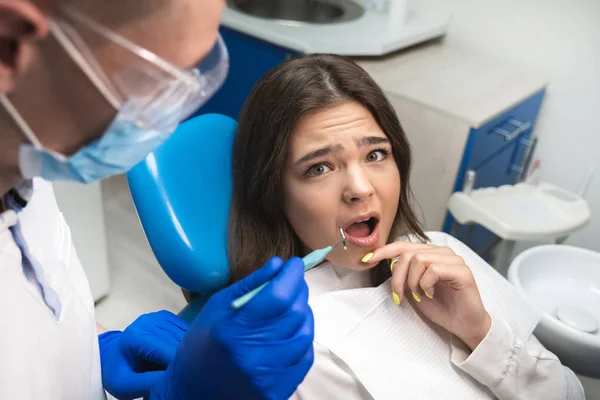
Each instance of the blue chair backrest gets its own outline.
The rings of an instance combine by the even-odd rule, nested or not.
[[[128,182],[139,218],[149,243],[159,264],[172,281],[187,291],[210,294],[225,286],[229,278],[228,249],[228,224],[232,193],[232,147],[237,124],[232,118],[216,114],[206,114],[184,122],[168,140],[128,173]]]

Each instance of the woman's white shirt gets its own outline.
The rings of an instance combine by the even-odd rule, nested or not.
[[[517,338],[508,324],[492,315],[492,326],[488,334],[476,349],[472,352],[456,337],[450,338],[451,360],[440,359],[441,363],[450,362],[489,390],[489,398],[497,398],[501,400],[515,399],[582,400],[585,396],[580,382],[571,370],[563,366],[555,355],[543,347],[532,334],[525,343]],[[344,360],[322,344],[314,342],[315,362],[309,373],[292,398],[296,400],[342,398],[346,400],[366,400],[374,397]],[[370,275],[368,271],[354,271],[327,264],[307,272],[306,278],[310,291],[311,299],[335,291],[371,287]],[[431,376],[429,380],[417,383],[421,385],[436,385],[435,377]],[[398,380],[409,380],[413,383],[417,376],[398,376]],[[443,388],[439,388],[440,399],[449,400]],[[317,317],[314,324],[319,325],[320,321]],[[374,362],[369,368],[377,368]],[[403,393],[396,393],[400,398]]]

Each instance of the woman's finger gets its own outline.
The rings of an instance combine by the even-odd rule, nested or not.
[[[442,264],[432,263],[428,267],[418,283],[421,290],[431,295],[427,297],[433,298],[435,294],[435,286],[441,282],[447,283],[456,290],[459,290],[472,283],[474,279],[470,270],[464,263],[454,264]]]
[[[439,267],[435,264],[431,264],[422,276],[419,282],[420,287],[426,295],[428,297],[432,299],[435,294],[435,285],[439,282],[440,278],[439,273]]]
[[[392,259],[390,266],[392,274],[392,281],[391,279],[392,291],[397,295],[393,298],[397,303],[404,298],[404,289],[408,276],[410,264],[414,257],[420,254],[438,254],[440,247],[435,246],[433,247],[429,247],[413,252],[407,252],[402,254],[398,257]],[[442,254],[441,256],[448,257]]]
[[[412,296],[417,302],[421,302],[421,292],[419,288],[418,283],[423,275],[426,271],[426,267],[423,263],[419,261],[417,256],[414,256],[411,261],[409,266],[407,280],[407,286],[411,292]]]
[[[413,252],[419,250],[440,247],[434,245],[423,243],[395,242],[384,246],[378,249],[371,253],[369,253],[363,257],[364,262],[371,264],[375,264],[385,259],[391,259],[407,252]]]
[[[430,248],[425,248],[418,250],[406,252],[401,254],[396,257],[392,258],[392,260],[390,264],[390,268],[392,273],[396,267],[402,267],[400,268],[408,267],[413,258],[418,254],[422,254],[429,253],[439,254],[439,247],[432,247]]]
[[[437,254],[443,256],[456,256],[451,250],[451,254],[446,255],[447,251],[443,248],[436,246],[434,247],[424,248],[419,250],[411,251],[400,254],[399,256],[392,259],[390,266],[392,274],[393,274],[395,268],[398,267],[402,270],[406,270],[414,257],[420,254]],[[420,256],[424,262],[426,259],[426,257]],[[448,262],[452,261],[448,258]]]
[[[391,284],[393,293],[395,293],[394,300],[397,305],[404,297],[404,292],[405,282],[407,281],[407,277],[411,260],[416,253],[412,252],[406,252],[393,259],[390,265],[392,276]],[[433,248],[424,248],[420,251],[433,251]]]
[[[392,295],[394,301],[398,306],[404,297],[404,287],[407,277],[409,265],[408,263],[400,262],[399,258],[392,261],[391,267],[392,271],[391,285],[393,294]]]
[[[417,302],[420,302],[423,294],[431,299],[432,294],[426,291],[422,292],[419,283],[426,269],[428,269],[432,264],[447,265],[459,264],[463,263],[463,259],[455,254],[441,254],[437,252],[420,252],[414,255],[410,264],[407,283],[413,294],[413,296]]]

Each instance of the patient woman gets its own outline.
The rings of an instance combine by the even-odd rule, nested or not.
[[[390,318],[411,308],[426,322],[422,337],[430,330],[445,330],[453,340],[451,358],[440,357],[439,362],[447,364],[469,378],[458,383],[481,387],[479,398],[520,399],[584,399],[583,391],[577,377],[531,335],[525,342],[517,339],[509,324],[489,314],[484,307],[471,269],[453,249],[432,244],[420,227],[410,204],[409,174],[411,163],[411,149],[396,114],[380,89],[364,70],[346,58],[330,55],[311,55],[287,61],[270,71],[254,88],[241,113],[234,148],[234,196],[231,226],[231,276],[237,281],[265,263],[270,255],[278,254],[284,259],[325,247],[339,240],[338,226],[342,227],[347,238],[347,251],[339,245],[328,257],[325,263],[306,273],[311,299],[343,290],[378,287],[391,278],[387,312]],[[363,384],[364,373],[353,370],[344,355],[315,341],[315,363],[294,396],[298,399],[371,399],[385,389]],[[421,385],[430,396],[421,400],[452,398],[450,387],[439,386],[433,368],[429,376],[405,374],[394,377],[397,382],[380,382],[395,388],[394,394],[379,397],[403,399],[402,385]],[[373,354],[370,375],[389,376],[391,365],[378,366],[378,354]],[[360,343],[360,352],[368,354],[375,337]],[[328,321],[315,312],[316,331]],[[394,241],[409,234],[414,240]],[[349,296],[359,295],[361,291],[350,291]]]

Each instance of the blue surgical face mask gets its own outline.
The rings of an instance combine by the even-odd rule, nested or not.
[[[74,155],[66,156],[45,147],[7,97],[0,94],[0,101],[31,143],[21,145],[19,155],[19,165],[22,176],[27,179],[38,176],[50,180],[64,180],[88,183],[113,175],[126,172],[169,138],[179,124],[209,99],[223,83],[228,70],[228,53],[220,36],[215,46],[198,67],[192,71],[184,71],[93,21],[74,10],[62,8],[62,17],[53,22],[51,30],[54,37],[105,98],[117,111],[117,115],[104,133],[96,140],[78,150]],[[78,34],[74,26],[87,30],[86,35],[95,34],[108,41],[121,52],[117,60],[111,60],[113,67],[116,61],[122,61],[122,66],[109,74],[101,69],[97,60]]]
[[[173,131],[154,131],[142,130],[131,121],[115,120],[101,138],[82,148],[69,158],[47,149],[39,149],[31,145],[22,145],[20,149],[19,160],[21,172],[24,178],[28,179],[38,176],[50,181],[59,180],[65,180],[83,183],[88,183],[128,171],[148,154],[162,144],[170,135]]]

